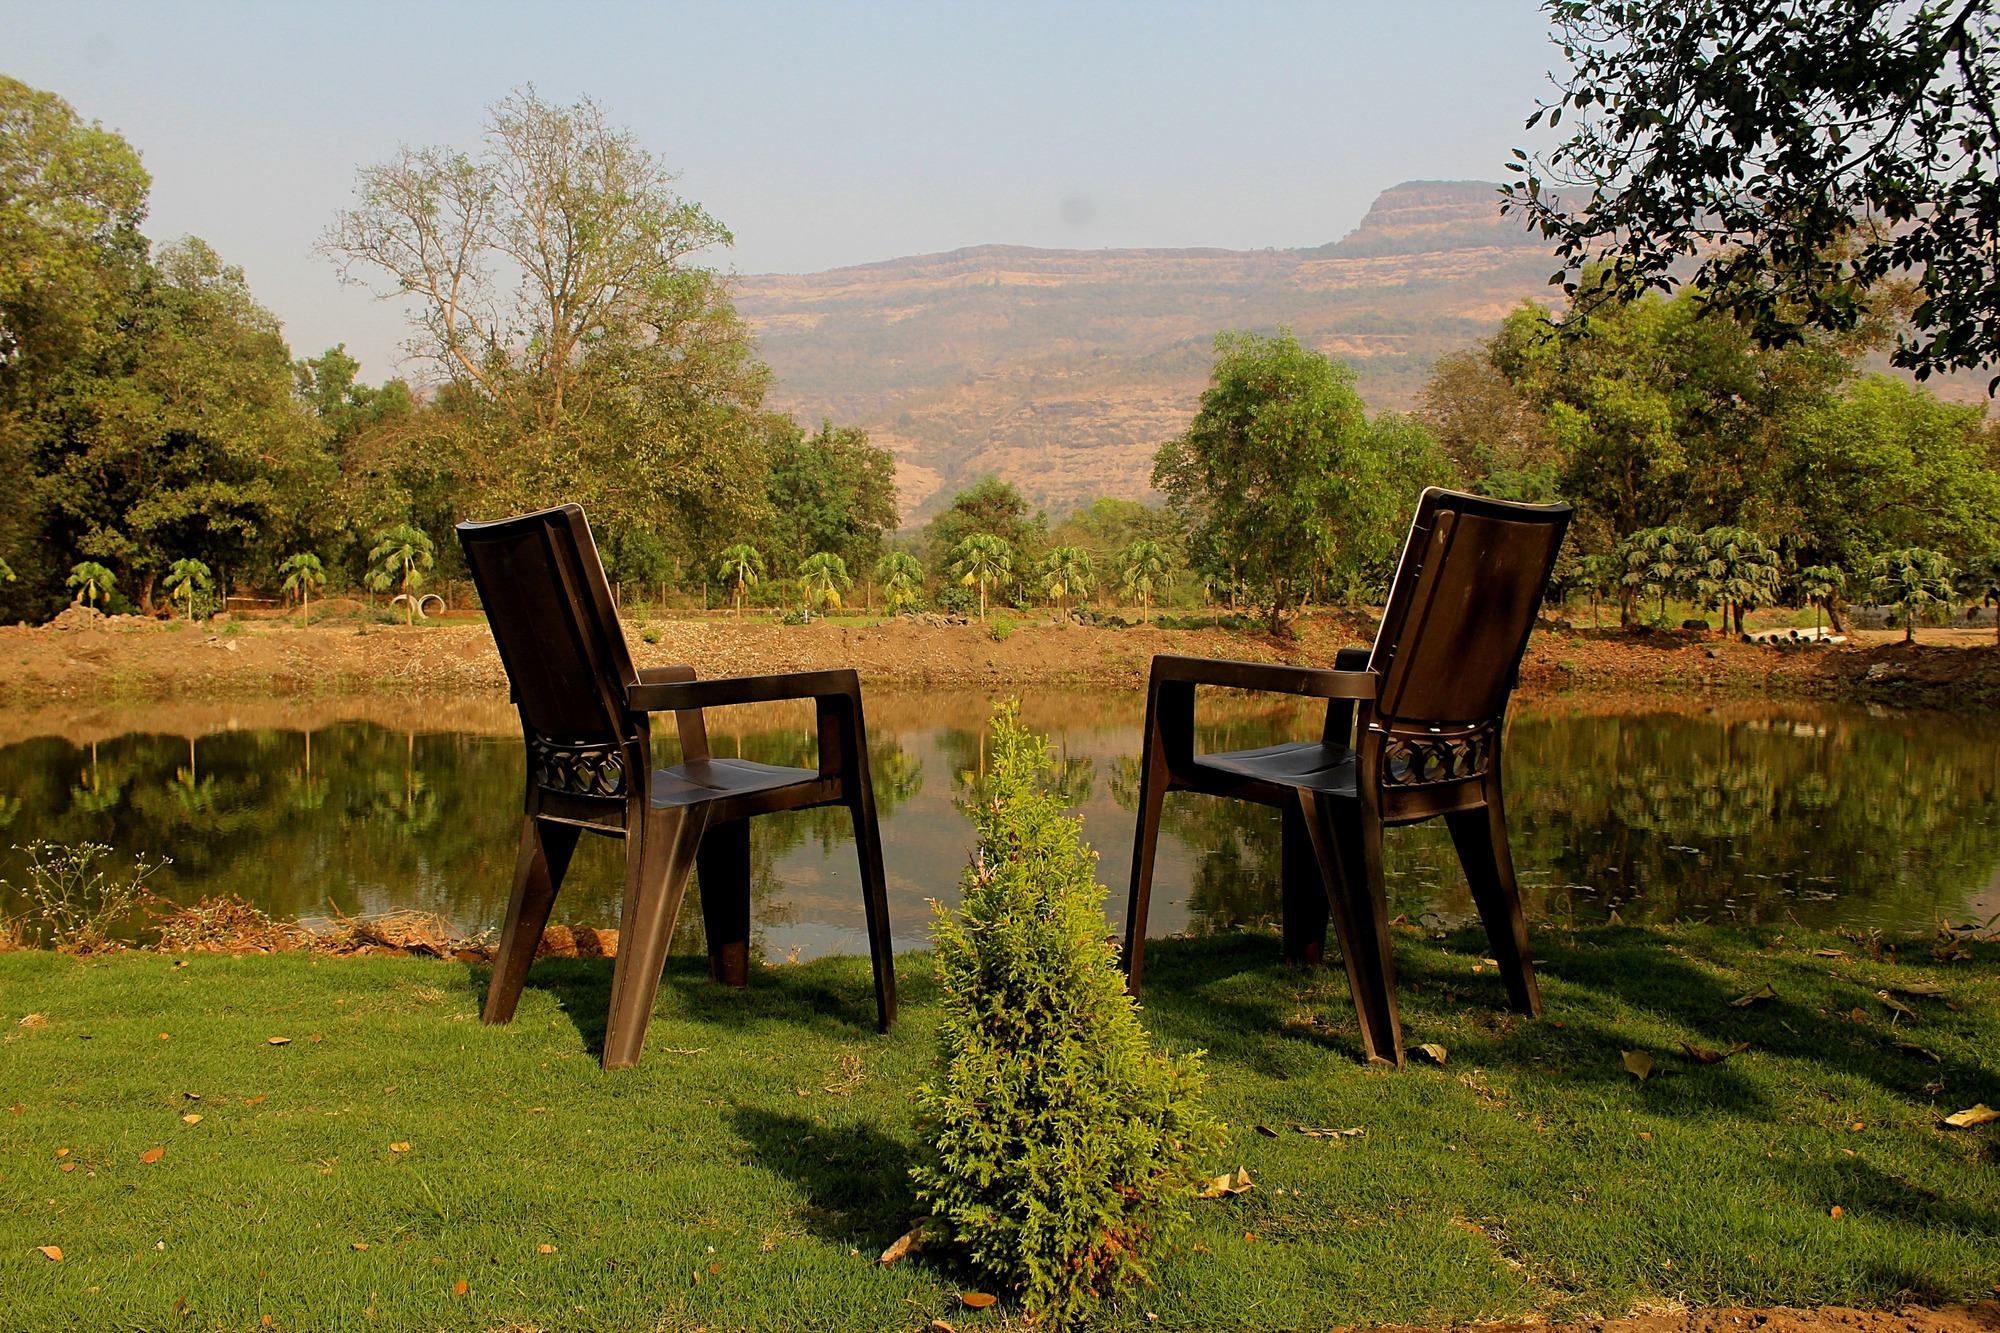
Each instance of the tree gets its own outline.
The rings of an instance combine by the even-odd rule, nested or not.
[[[1836,633],[1843,629],[1839,604],[1846,585],[1846,574],[1839,566],[1815,565],[1800,570],[1797,579],[1798,592],[1815,608],[1815,640],[1822,635],[1820,615],[1822,609],[1832,621]]]
[[[110,570],[97,562],[85,561],[74,565],[66,582],[67,586],[77,589],[76,602],[93,607],[101,600],[106,600],[115,589],[115,578]]]
[[[1665,619],[1665,601],[1670,594],[1683,590],[1691,581],[1689,560],[1698,540],[1692,532],[1676,527],[1657,527],[1630,534],[1620,545],[1619,554],[1625,569],[1622,581],[1621,628],[1631,628],[1637,623],[1632,602],[1639,596],[1658,598],[1660,619]]]
[[[279,571],[283,576],[282,591],[298,596],[301,601],[304,625],[310,627],[310,595],[325,584],[325,575],[322,563],[316,555],[309,553],[298,553],[290,556],[281,564]]]
[[[977,586],[979,599],[979,614],[982,624],[986,619],[988,588],[1011,581],[1014,548],[1003,539],[988,533],[974,533],[958,543],[951,552],[951,574],[966,586]]]
[[[806,598],[808,621],[814,604],[819,604],[825,614],[841,605],[841,592],[852,588],[852,581],[842,557],[828,552],[818,552],[808,557],[799,567],[798,573],[802,590]]]
[[[1975,600],[1975,605],[1990,605],[1996,609],[1996,647],[2000,647],[2000,555],[1989,555],[1971,564],[1957,583],[1958,592]]]
[[[1164,589],[1171,566],[1167,551],[1157,542],[1141,540],[1132,543],[1118,553],[1117,564],[1121,586],[1128,596],[1138,597],[1142,605],[1142,620],[1149,622],[1151,601],[1156,591]]]
[[[1848,335],[1871,317],[1870,291],[1913,274],[1905,332],[1891,359],[1918,375],[2000,364],[2000,292],[1991,258],[2000,246],[1999,123],[2000,27],[1990,0],[1891,6],[1871,0],[1543,0],[1571,72],[1527,126],[1572,115],[1573,135],[1545,157],[1516,151],[1505,203],[1555,243],[1566,270],[1554,277],[1576,293],[1585,265],[1601,262],[1613,277],[1605,296],[1672,289],[1685,278],[1704,291],[1704,309],[1737,317],[1767,346],[1785,346],[1808,328]]]
[[[719,576],[733,585],[733,597],[737,619],[741,620],[747,588],[756,585],[765,574],[765,563],[762,555],[756,548],[739,542],[722,551],[721,563],[718,569]]]
[[[1592,611],[1593,629],[1599,628],[1599,611],[1602,599],[1619,593],[1622,587],[1625,570],[1619,558],[1613,554],[1598,553],[1582,556],[1577,563],[1576,585],[1581,587],[1587,595]]]
[[[1782,572],[1778,553],[1758,534],[1743,528],[1718,526],[1699,534],[1687,556],[1691,586],[1700,605],[1717,609],[1722,619],[1720,630],[1726,636],[1733,618],[1737,634],[1745,633],[1744,616],[1747,609],[1774,603],[1778,597]]]
[[[1188,525],[1192,558],[1211,577],[1243,577],[1264,595],[1271,632],[1283,634],[1285,616],[1320,578],[1345,588],[1371,568],[1390,563],[1402,521],[1424,481],[1441,479],[1447,467],[1425,431],[1398,418],[1367,422],[1351,369],[1301,345],[1288,331],[1271,338],[1240,332],[1217,335],[1212,380],[1188,429],[1157,453],[1153,481]]]
[[[885,553],[875,567],[874,578],[883,591],[885,603],[891,615],[896,615],[916,604],[921,594],[923,575],[922,565],[915,557],[904,551],[895,550]]]
[[[489,108],[485,151],[476,156],[446,148],[410,148],[357,174],[355,206],[341,213],[320,244],[346,281],[375,280],[381,297],[406,302],[415,328],[412,350],[451,386],[432,425],[455,433],[483,502],[512,511],[570,498],[586,504],[599,527],[658,529],[686,552],[701,551],[706,530],[750,530],[765,517],[765,470],[757,415],[768,376],[718,274],[694,261],[700,253],[732,242],[726,227],[674,191],[675,176],[629,132],[612,126],[594,102],[552,105],[528,86]]]
[[[786,417],[773,430],[767,492],[771,517],[769,550],[782,564],[794,564],[809,553],[823,551],[839,555],[852,569],[867,569],[880,555],[883,536],[898,524],[894,458],[888,451],[870,444],[866,431],[823,423],[816,434],[808,438]]]
[[[1094,585],[1094,564],[1088,552],[1077,545],[1058,545],[1047,551],[1035,569],[1043,589],[1055,602],[1058,619],[1067,619],[1069,598],[1088,593]]]
[[[170,597],[182,601],[187,619],[194,619],[195,597],[212,592],[214,587],[212,572],[204,562],[191,558],[182,558],[174,561],[166,575],[165,587]]]
[[[1906,548],[1880,554],[1870,566],[1872,592],[1877,601],[1902,617],[1906,633],[1905,642],[1913,645],[1916,622],[1933,606],[1943,604],[1948,608],[1953,594],[1952,576],[1956,571],[1940,553],[1920,548]]]
[[[1016,553],[1031,553],[1046,533],[1046,515],[1031,512],[1028,503],[1013,484],[988,475],[953,496],[949,504],[928,523],[924,529],[926,557],[935,571],[947,573],[954,551],[966,537],[982,533],[999,538]]]
[[[1223,1132],[1199,1103],[1203,1078],[1197,1056],[1171,1057],[1154,1051],[1104,932],[1103,889],[1093,878],[1094,855],[1081,839],[1081,824],[1048,789],[1048,743],[1019,724],[1017,704],[996,714],[987,777],[969,808],[980,843],[963,877],[959,912],[934,904],[935,969],[942,1007],[935,1069],[917,1092],[919,1159],[912,1173],[929,1214],[930,1244],[951,1249],[1000,1285],[1019,1292],[1025,1315],[1037,1328],[1078,1329],[1116,1288],[1148,1278],[1151,1261],[1174,1230],[1185,1224],[1206,1156],[1222,1143]]]
[[[413,625],[418,609],[418,593],[425,582],[425,573],[435,565],[435,553],[432,541],[424,532],[408,524],[399,524],[378,534],[368,557],[370,568],[367,585],[376,591],[400,590],[396,599],[406,604],[406,624]]]

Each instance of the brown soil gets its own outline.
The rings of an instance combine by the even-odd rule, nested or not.
[[[202,625],[71,613],[48,627],[0,627],[0,699],[12,704],[152,698],[239,700],[251,695],[330,695],[346,693],[504,698],[505,679],[489,633],[478,619],[457,617],[414,627],[335,620],[303,629],[278,619]],[[1304,620],[1295,640],[1221,630],[1104,629],[1025,622],[1001,638],[983,626],[839,621],[797,627],[692,615],[628,625],[627,638],[640,665],[691,664],[706,676],[853,666],[868,683],[984,690],[1078,685],[1140,687],[1155,653],[1328,664],[1336,647],[1368,641],[1373,625],[1363,618],[1327,615]],[[1848,646],[1804,649],[1748,644],[1685,631],[1626,636],[1610,631],[1555,629],[1536,632],[1523,665],[1522,686],[1529,695],[1630,691],[1770,696],[1955,708],[2000,706],[2000,652],[1986,632],[1926,631],[1920,643],[1906,647],[1895,633],[1864,634]]]
[[[1514,1333],[1532,1328],[1538,1333],[1748,1333],[1753,1329],[1766,1333],[1992,1333],[2000,1328],[2000,1303],[1982,1302],[1970,1307],[1907,1307],[1885,1310],[1860,1310],[1837,1307],[1810,1309],[1773,1308],[1725,1308],[1648,1313],[1613,1319],[1580,1321],[1557,1326],[1504,1323],[1477,1325],[1482,1333]],[[1399,1333],[1385,1328],[1378,1333]]]

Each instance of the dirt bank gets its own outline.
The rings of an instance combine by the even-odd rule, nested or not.
[[[333,620],[304,630],[279,619],[205,625],[71,614],[50,627],[0,627],[0,699],[13,704],[142,698],[226,698],[371,693],[504,697],[506,682],[489,633],[478,619],[456,619],[409,627]],[[1271,661],[1329,664],[1337,647],[1367,641],[1373,626],[1362,618],[1317,617],[1304,622],[1296,640],[1222,630],[1109,629],[1027,623],[1001,635],[982,626],[850,621],[791,626],[710,618],[665,619],[627,625],[627,638],[640,665],[690,663],[705,676],[852,666],[871,684],[974,689],[1142,685],[1152,654],[1174,653]],[[1985,633],[1934,631],[1912,648],[1892,634],[1865,635],[1848,646],[1807,649],[1754,645],[1685,632],[1626,636],[1607,631],[1555,629],[1536,632],[1523,667],[1522,687],[1530,695],[1641,690],[1803,698],[1950,708],[2000,707],[2000,652]]]

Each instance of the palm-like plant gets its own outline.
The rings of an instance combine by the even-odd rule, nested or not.
[[[724,581],[733,585],[733,598],[737,619],[741,619],[748,587],[757,585],[765,573],[765,562],[760,552],[749,544],[739,543],[726,548],[722,553],[718,573]]]
[[[1142,620],[1150,622],[1150,604],[1155,593],[1164,589],[1171,567],[1170,557],[1161,544],[1148,540],[1137,540],[1122,549],[1117,558],[1121,586],[1128,596],[1138,596],[1142,605]]]
[[[99,601],[106,600],[115,589],[115,576],[106,566],[93,561],[83,561],[74,565],[66,582],[67,586],[77,590],[75,601],[94,608]]]
[[[17,576],[10,566],[4,559],[0,557],[0,582],[11,582],[16,581]]]
[[[1837,618],[1834,608],[1836,598],[1843,594],[1846,584],[1846,574],[1840,567],[1831,565],[1813,565],[1800,570],[1797,581],[1800,593],[1815,609],[1815,639],[1821,636],[1822,612]]]
[[[1779,556],[1758,533],[1742,528],[1717,526],[1699,535],[1689,556],[1689,572],[1699,605],[1719,609],[1722,633],[1727,634],[1733,621],[1736,633],[1743,634],[1745,610],[1776,602],[1782,577]]]
[[[1585,592],[1591,605],[1594,629],[1600,628],[1600,608],[1603,598],[1615,592],[1621,582],[1623,571],[1622,563],[1615,554],[1593,554],[1582,557],[1578,562],[1577,583]]]
[[[1619,552],[1625,567],[1622,583],[1642,596],[1657,598],[1660,618],[1664,621],[1666,597],[1690,582],[1689,558],[1698,542],[1696,535],[1684,529],[1669,526],[1642,530],[1632,533],[1620,543]]]
[[[1011,580],[1014,552],[1010,543],[996,535],[985,533],[974,533],[957,544],[951,552],[951,572],[961,583],[978,588],[980,619],[986,621],[988,591],[990,587],[1001,586]]]
[[[417,610],[417,593],[425,581],[425,572],[434,567],[435,557],[433,542],[425,533],[410,524],[400,524],[379,533],[369,555],[371,570],[367,577],[368,585],[377,591],[388,591],[391,587],[400,589],[397,598],[405,603],[407,623],[413,625]]]
[[[1978,605],[1993,605],[2000,612],[2000,554],[1986,556],[1968,568],[1959,584],[1959,594],[1973,597]],[[2000,614],[1996,614],[1996,647],[2000,647]]]
[[[1914,643],[1914,628],[1919,617],[1931,606],[1949,602],[1953,594],[1952,576],[1956,572],[1942,554],[1931,550],[1911,547],[1885,553],[1876,557],[1871,566],[1871,588],[1879,604],[1890,607],[1903,617],[1906,632],[1905,643]]]
[[[170,598],[182,600],[188,620],[194,619],[194,600],[197,595],[212,591],[214,586],[211,569],[199,559],[185,558],[174,561],[163,583]]]
[[[1044,591],[1055,601],[1058,619],[1067,619],[1069,598],[1088,593],[1094,587],[1095,569],[1089,552],[1075,545],[1059,545],[1048,551],[1038,565],[1036,571]]]
[[[885,600],[891,615],[899,614],[916,604],[921,594],[923,571],[921,564],[915,557],[905,551],[888,551],[875,566],[874,577],[883,590]]]
[[[299,553],[289,556],[281,565],[279,571],[284,577],[282,588],[285,593],[297,595],[301,601],[305,627],[310,625],[310,595],[325,584],[325,572],[320,558],[310,553]]]
[[[852,580],[841,556],[828,552],[818,552],[807,557],[799,566],[798,575],[807,603],[806,614],[809,623],[813,605],[818,604],[824,614],[841,606],[841,592],[852,588]]]

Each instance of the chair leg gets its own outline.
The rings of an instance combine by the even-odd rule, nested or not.
[[[524,817],[515,875],[482,1018],[486,1024],[505,1024],[512,1018],[581,830],[570,825],[544,823],[531,815]]]
[[[1291,965],[1316,966],[1323,961],[1330,902],[1327,883],[1300,810],[1288,808],[1283,811],[1281,866],[1282,913],[1281,922],[1283,960]]]
[[[1361,1030],[1365,1059],[1402,1066],[1404,1059],[1392,953],[1387,923],[1382,825],[1354,803],[1321,800],[1311,792],[1300,792],[1301,816],[1319,860]]]
[[[1123,961],[1129,993],[1138,993],[1143,969],[1147,919],[1165,796],[1169,783],[1169,772],[1156,737],[1149,734],[1141,760],[1142,774],[1125,929]]]
[[[1496,800],[1483,807],[1448,814],[1446,820],[1507,991],[1511,1009],[1521,1013],[1540,1017],[1542,1006],[1511,856],[1503,806]]]
[[[707,807],[699,806],[647,811],[628,831],[627,868],[620,933],[603,1053],[605,1069],[631,1068],[638,1062],[678,913],[707,823]]]
[[[880,1030],[887,1031],[896,1021],[897,1003],[892,931],[888,910],[880,831],[871,791],[850,802],[864,902]]]
[[[712,979],[735,988],[748,986],[748,949],[750,937],[750,828],[748,818],[711,825],[700,839],[696,865]]]

